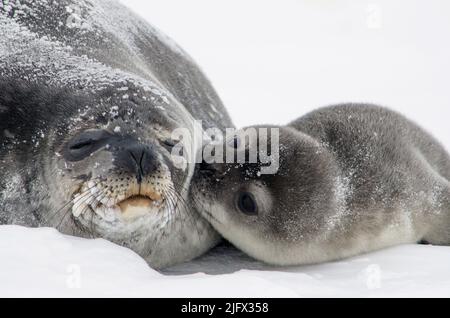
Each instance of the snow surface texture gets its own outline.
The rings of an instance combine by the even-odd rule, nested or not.
[[[202,67],[223,99],[237,126],[259,123],[285,123],[319,106],[346,101],[379,103],[400,111],[423,126],[450,148],[450,95],[448,89],[450,69],[450,2],[443,0],[421,1],[417,0],[379,1],[283,1],[283,6],[273,1],[249,0],[245,1],[173,0],[121,0],[178,42]],[[400,246],[334,263],[294,268],[276,268],[263,265],[230,248],[219,248],[197,260],[168,269],[163,274],[150,269],[144,261],[131,251],[103,240],[86,240],[62,235],[51,229],[29,229],[12,226],[0,226],[0,296],[140,296],[144,297],[157,296],[227,296],[243,297],[286,296],[362,297],[379,296],[450,296],[450,248],[420,245]]]
[[[53,229],[47,228],[32,229],[9,225],[0,227],[0,297],[156,297],[351,297],[450,296],[450,276],[448,272],[450,261],[449,248],[419,245],[400,246],[334,263],[294,268],[280,268],[270,267],[250,259],[241,253],[229,247],[218,248],[198,260],[166,270],[164,274],[154,271],[134,252],[101,239],[90,240],[62,235]]]

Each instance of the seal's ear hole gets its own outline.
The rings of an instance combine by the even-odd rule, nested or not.
[[[257,215],[258,213],[258,209],[256,201],[253,195],[249,192],[239,192],[237,196],[237,206],[239,210],[243,213],[247,215]]]
[[[83,159],[88,156],[101,147],[106,144],[107,139],[111,136],[107,131],[101,130],[88,130],[83,132],[82,132],[71,139],[66,145],[64,151],[64,156],[66,160],[73,161],[78,161]]]

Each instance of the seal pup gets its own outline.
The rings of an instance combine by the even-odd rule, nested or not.
[[[185,157],[181,150],[178,157],[173,155],[174,146],[181,143],[187,148],[198,147],[193,140],[173,140],[172,131],[181,127],[193,131],[194,120],[202,120],[204,127],[232,127],[232,123],[215,91],[194,62],[179,46],[116,1],[34,0],[0,1],[0,224],[55,227],[63,233],[85,237],[101,237],[132,249],[145,258],[152,267],[159,268],[194,258],[216,244],[221,236],[196,212],[189,196],[195,158],[181,166],[178,160]]]
[[[416,243],[423,240],[433,244],[450,244],[450,157],[444,148],[430,135],[411,121],[397,113],[374,105],[347,104],[318,109],[282,127],[271,127],[279,129],[279,170],[274,174],[261,174],[259,161],[255,163],[202,164],[198,166],[193,186],[196,203],[203,214],[223,237],[251,256],[265,262],[278,265],[293,265],[317,263],[336,260],[403,243]],[[248,143],[240,146],[227,142],[237,147],[236,153],[248,151]],[[271,144],[271,140],[258,133],[259,142]]]

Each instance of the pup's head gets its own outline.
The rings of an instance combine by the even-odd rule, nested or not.
[[[324,146],[309,136],[289,127],[270,127],[270,129],[279,129],[279,140],[274,141],[278,143],[275,148],[267,133],[259,134],[261,126],[257,126],[258,135],[248,135],[247,142],[226,141],[226,147],[235,147],[236,158],[245,153],[247,159],[245,163],[204,163],[198,166],[194,178],[193,192],[198,209],[225,238],[250,255],[265,262],[285,265],[295,262],[292,249],[324,227],[326,222],[325,216],[335,202],[336,173],[331,154],[326,150]],[[264,164],[259,159],[255,162],[249,162],[251,147],[257,145],[259,154],[260,146],[265,143],[264,149],[278,150],[279,167],[277,173],[269,174],[261,173]]]

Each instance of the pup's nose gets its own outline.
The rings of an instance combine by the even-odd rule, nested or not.
[[[118,168],[122,170],[136,175],[137,181],[139,183],[141,183],[143,178],[155,172],[157,168],[158,162],[157,163],[158,158],[152,146],[134,143],[125,146],[122,148],[116,159],[115,164]]]

